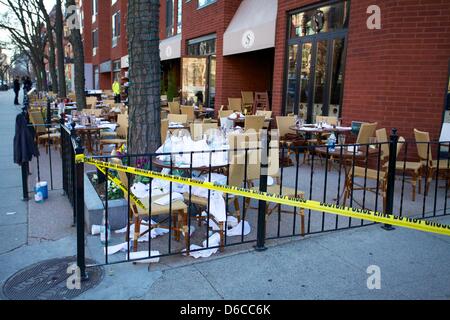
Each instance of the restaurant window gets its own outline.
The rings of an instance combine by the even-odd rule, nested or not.
[[[92,0],[92,23],[95,23],[96,19],[96,17],[98,14],[98,0]]]
[[[115,80],[120,81],[121,67],[121,61],[120,59],[118,60],[113,61],[112,65],[113,77],[113,81]]]
[[[92,33],[92,46],[93,48],[97,48],[98,46],[98,29],[95,29]]]
[[[118,43],[118,41],[120,34],[120,12],[117,12],[113,14],[112,19],[112,47],[116,47]]]
[[[318,8],[312,9],[290,15],[290,38],[303,37],[320,33],[331,32],[347,28],[349,16],[349,1],[344,1],[337,3],[328,5]]]
[[[173,36],[174,34],[174,0],[166,0],[166,36],[169,37]]]
[[[188,41],[188,53],[189,57],[182,58],[182,93],[184,102],[188,104],[201,104],[208,107],[214,107],[215,103],[216,64],[216,35],[214,34],[203,37],[194,39]]]
[[[201,8],[209,5],[216,2],[216,0],[198,0],[198,8]]]
[[[216,53],[216,35],[214,34],[215,35],[210,35],[203,37],[191,40],[188,41],[188,55],[193,56],[204,56],[211,55]]]
[[[181,34],[182,30],[182,5],[183,1],[182,0],[178,0],[177,18],[177,34]]]
[[[293,11],[289,18],[291,23],[288,35],[287,62],[285,83],[284,110],[285,114],[295,113],[308,122],[315,122],[317,116],[325,116],[340,117],[342,110],[342,103],[347,36],[347,25],[349,17],[350,1],[341,1],[326,5],[306,8],[302,11]]]
[[[99,68],[100,67],[96,66],[94,68],[94,89],[97,90],[99,89]]]

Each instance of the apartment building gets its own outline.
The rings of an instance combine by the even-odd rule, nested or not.
[[[448,87],[450,48],[450,8],[447,0],[350,0],[319,1],[315,0],[161,0],[160,17],[161,86],[164,93],[188,101],[200,95],[206,104],[217,108],[227,104],[227,98],[240,97],[242,91],[266,91],[270,92],[271,108],[275,114],[296,113],[313,122],[316,115],[335,115],[343,118],[345,123],[352,121],[378,121],[379,126],[401,128],[400,134],[410,138],[414,127],[431,132],[433,139],[438,138],[444,115],[444,101]],[[92,88],[109,89],[114,78],[126,75],[128,67],[126,28],[127,0],[82,0],[82,6],[87,82]],[[379,12],[380,26],[373,22]]]

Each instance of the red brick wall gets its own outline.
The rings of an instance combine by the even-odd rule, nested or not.
[[[429,131],[433,139],[438,139],[442,120],[444,94],[447,83],[448,62],[450,57],[450,8],[448,0],[433,0],[421,1],[417,0],[379,1],[364,0],[352,2],[346,72],[343,115],[345,119],[359,118],[369,121],[378,121],[380,127],[392,128],[397,126],[399,134],[413,139],[413,128]],[[382,15],[382,30],[367,30],[366,25],[366,9],[369,4],[376,4],[380,6]]]
[[[447,71],[450,54],[450,8],[448,0],[400,0],[396,1],[384,0],[359,0],[351,2],[348,49],[347,53],[344,90],[343,114],[344,121],[348,123],[352,120],[378,121],[380,127],[392,128],[397,126],[399,134],[413,139],[413,128],[429,131],[433,139],[438,139],[442,118],[444,95],[447,80]],[[281,113],[283,94],[287,11],[301,7],[314,1],[300,1],[287,0],[279,2],[275,58],[273,109]],[[369,6],[374,4],[381,7],[382,30],[368,30],[366,24],[369,15],[365,12]]]
[[[92,63],[92,9],[91,5],[92,5],[91,1],[85,1],[83,2],[83,6],[82,8],[84,17],[83,28],[83,36],[82,34],[83,39],[84,49],[85,63]]]
[[[274,49],[268,49],[266,50],[261,50],[248,53],[228,56],[223,57],[223,75],[224,81],[221,90],[222,101],[225,100],[222,104],[227,105],[227,98],[237,97],[241,97],[241,91],[271,91],[273,75],[273,70]]]

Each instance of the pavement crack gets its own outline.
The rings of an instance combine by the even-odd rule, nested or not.
[[[211,287],[216,293],[220,298],[220,299],[224,300],[224,296],[221,294],[219,292],[207,277],[202,273],[200,269],[198,269],[196,265],[193,265],[194,269],[198,271],[202,277],[206,280]]]
[[[7,255],[5,254],[11,253],[25,246],[27,246],[27,244],[23,244],[19,246],[11,249],[7,251],[0,253],[0,256]]]

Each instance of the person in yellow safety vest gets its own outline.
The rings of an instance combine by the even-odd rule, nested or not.
[[[120,103],[121,102],[120,93],[120,85],[118,81],[116,80],[115,80],[112,86],[112,90],[114,94],[114,98],[116,103]]]

